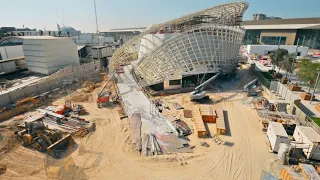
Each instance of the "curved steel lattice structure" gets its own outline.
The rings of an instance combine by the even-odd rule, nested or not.
[[[139,53],[139,59],[134,67],[134,71],[140,81],[145,85],[150,85],[159,83],[168,78],[172,78],[176,75],[182,75],[199,74],[209,72],[216,73],[219,69],[226,73],[231,72],[237,61],[237,57],[241,43],[243,39],[245,31],[239,27],[243,14],[248,7],[248,3],[238,2],[220,5],[210,8],[175,19],[162,24],[152,26],[143,33],[133,38],[116,51],[112,57],[110,63],[110,70],[112,71],[119,66],[131,63],[136,60]]]

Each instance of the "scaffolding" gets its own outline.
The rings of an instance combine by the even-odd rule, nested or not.
[[[218,72],[219,67],[224,69],[227,73],[231,71],[237,62],[238,52],[242,41],[244,37],[245,31],[239,26],[245,11],[248,7],[248,3],[238,2],[232,3],[224,4],[186,15],[181,17],[158,25],[154,25],[142,33],[134,37],[117,50],[112,57],[110,63],[110,67],[111,71],[119,66],[129,64],[138,59],[138,53],[140,49],[142,39],[146,39],[146,35],[153,35],[156,39],[158,34],[171,34],[169,39],[166,39],[162,44],[158,44],[152,41],[147,42],[152,44],[152,48],[146,47],[150,53],[144,56],[135,64],[134,69],[137,79],[143,81],[143,85],[147,86],[159,83],[168,78],[183,74],[197,74],[205,72],[210,69],[210,73]],[[205,68],[199,68],[200,66]]]

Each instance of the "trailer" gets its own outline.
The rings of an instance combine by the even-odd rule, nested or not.
[[[309,148],[302,149],[307,158],[308,159],[320,160],[320,136],[312,127],[298,126],[295,129],[293,136],[293,137],[297,142],[302,143],[308,146]]]
[[[267,136],[270,142],[271,148],[273,152],[277,152],[279,151],[279,147],[281,143],[285,143],[288,144],[289,142],[289,138],[282,124],[280,123],[274,122],[270,122],[268,126],[267,132]]]
[[[198,107],[196,106],[195,105],[192,109],[192,115],[194,122],[195,127],[195,131],[197,135],[199,138],[203,138],[207,137],[207,132],[205,127]]]

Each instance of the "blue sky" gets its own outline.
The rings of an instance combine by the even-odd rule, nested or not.
[[[0,27],[5,26],[9,26],[22,27],[22,25],[32,28],[52,30],[56,30],[56,23],[63,24],[62,11],[62,6],[64,10],[64,24],[75,28],[75,29],[87,32],[95,32],[95,21],[93,0],[14,0],[1,0],[0,5]],[[99,25],[99,31],[105,31],[114,28],[146,26],[166,21],[178,17],[182,15],[200,10],[216,5],[233,1],[227,0],[96,0]],[[252,19],[252,14],[257,13],[265,13],[271,16],[279,16],[284,18],[307,17],[320,17],[320,0],[247,0],[249,3],[249,8],[246,12],[244,18],[246,20]]]

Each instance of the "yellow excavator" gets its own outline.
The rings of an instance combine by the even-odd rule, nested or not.
[[[20,127],[20,131],[15,131],[15,133],[14,133],[19,141],[20,141],[21,145],[26,146],[26,147],[31,146],[41,152],[47,152],[47,153],[55,158],[60,158],[67,153],[68,150],[72,149],[75,143],[73,139],[70,134],[64,137],[61,131],[57,129],[53,129],[53,130],[47,128],[43,122],[43,117],[38,117],[33,121],[29,122],[25,122],[24,126]]]

